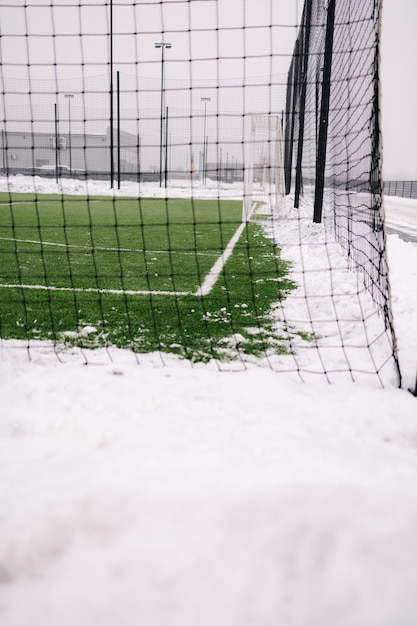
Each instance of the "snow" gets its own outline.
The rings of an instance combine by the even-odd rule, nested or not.
[[[385,196],[386,224],[388,228],[393,227],[398,231],[417,238],[417,203],[416,199],[400,198]]]
[[[30,345],[30,358],[20,342],[3,342],[0,351],[0,386],[2,402],[0,421],[0,621],[2,626],[303,626],[415,626],[417,606],[417,400],[405,388],[414,385],[417,362],[417,246],[393,234],[387,237],[395,324],[405,389],[397,389],[390,374],[384,390],[364,376],[353,383],[343,379],[328,385],[324,376],[312,376],[304,384],[297,375],[249,365],[242,371],[219,371],[215,364],[192,366],[171,356],[153,354],[138,357],[124,350],[102,350],[85,355],[74,349],[58,356],[44,343]],[[33,191],[33,179],[9,178],[7,188]],[[404,222],[401,205],[390,198],[389,219]],[[85,184],[65,180],[65,191],[85,193]],[[37,191],[54,191],[54,183],[36,178]],[[104,184],[88,181],[88,192],[95,195]],[[127,186],[117,193],[133,193]]]

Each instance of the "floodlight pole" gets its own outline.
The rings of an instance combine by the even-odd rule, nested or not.
[[[113,188],[114,182],[114,157],[113,153],[114,149],[113,124],[113,0],[110,0],[110,38],[109,36],[110,42],[110,97],[110,164],[110,187]]]
[[[117,108],[117,184],[119,191],[121,186],[121,162],[120,139],[120,74],[117,70],[116,80],[117,80],[116,86]]]
[[[57,184],[59,176],[58,174],[59,164],[59,148],[58,125],[58,116],[57,105],[55,102],[54,107],[54,112],[55,134],[55,178]]]
[[[163,151],[163,124],[164,86],[164,49],[167,48],[167,49],[172,47],[171,43],[158,42],[154,44],[155,48],[161,48],[161,86],[160,90],[161,94],[160,120],[160,169],[159,167],[160,175],[160,187],[162,187],[162,173]]]
[[[167,188],[168,182],[168,150],[169,146],[168,137],[168,128],[169,110],[167,105],[166,110],[166,119],[165,140],[165,188]]]
[[[71,94],[64,94],[64,97],[68,99],[68,111],[69,133],[69,160],[70,176],[72,179],[72,149],[71,128],[71,99],[73,99],[75,95]]]
[[[207,102],[208,102],[212,101],[210,97],[201,97],[201,101],[205,102],[204,103],[204,129],[203,140],[204,138],[203,147],[203,182],[205,185],[206,181],[206,170],[207,162],[206,164],[207,156],[207,149],[206,126],[206,116]]]

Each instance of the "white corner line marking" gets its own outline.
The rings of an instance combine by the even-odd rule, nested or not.
[[[203,283],[197,290],[194,295],[197,296],[204,296],[208,295],[213,287],[231,254],[247,223],[242,222],[229,242],[225,249],[206,276]]]
[[[185,291],[147,290],[138,290],[87,288],[63,287],[40,285],[12,284],[0,284],[0,288],[8,288],[12,289],[17,288],[35,290],[70,292],[84,292],[123,295],[155,295],[178,296],[192,296],[199,297],[208,295],[212,289],[232,252],[246,225],[243,221],[236,231],[226,247],[207,274],[202,285],[194,293]]]

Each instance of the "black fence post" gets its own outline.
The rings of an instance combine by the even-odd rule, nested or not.
[[[307,79],[310,41],[312,4],[312,0],[307,0],[304,9],[302,22],[304,31],[301,52],[300,66],[301,90],[299,108],[299,127],[297,153],[295,188],[295,194],[294,207],[299,208],[300,195],[302,186],[302,166],[305,120],[305,111],[307,87]]]
[[[325,47],[322,87],[321,108],[319,126],[319,132],[316,169],[315,196],[313,222],[321,224],[322,218],[323,199],[324,193],[325,173],[327,146],[331,84],[332,59],[333,55],[333,45],[335,14],[335,6],[336,0],[329,0],[327,12],[327,17]]]

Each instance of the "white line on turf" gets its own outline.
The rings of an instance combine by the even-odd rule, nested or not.
[[[203,296],[208,295],[213,287],[241,235],[247,223],[242,222],[229,242],[225,249],[206,276],[204,282],[194,295],[199,296]]]
[[[52,291],[73,292],[88,292],[121,295],[158,295],[181,296],[194,296],[199,297],[208,295],[212,289],[225,265],[242,233],[246,225],[245,223],[241,223],[229,242],[225,249],[207,274],[202,284],[194,293],[185,291],[144,290],[125,290],[111,289],[89,288],[60,287],[41,285],[11,284],[0,284],[0,288],[15,288]],[[151,251],[154,252],[168,252],[166,251]]]
[[[103,252],[134,252],[143,253],[143,252],[155,254],[177,254],[205,256],[212,256],[210,253],[198,252],[191,250],[180,250],[182,249],[172,250],[144,249],[98,246],[88,245],[82,246],[80,245],[54,242],[43,241],[27,239],[0,237],[0,241],[12,241],[18,243],[38,244],[44,246],[51,246],[67,248],[73,248],[92,251],[90,252],[98,251]]]
[[[120,290],[122,289],[94,288],[58,287],[54,286],[18,284],[0,284],[0,288],[6,288],[13,289],[17,288],[35,290],[42,290],[58,292],[72,292],[109,294],[122,295],[155,295],[196,295],[190,292],[155,290],[127,290],[129,289]]]

